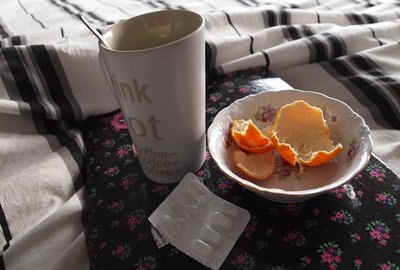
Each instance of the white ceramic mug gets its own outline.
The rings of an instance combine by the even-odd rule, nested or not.
[[[104,71],[114,89],[124,116],[142,168],[146,176],[155,182],[164,183],[175,183],[181,180],[187,172],[196,172],[204,164],[206,143],[205,130],[205,56],[204,19],[198,14],[190,11],[176,10],[164,10],[136,16],[116,24],[106,31],[103,35],[109,47],[99,43],[99,51],[100,62],[104,63]]]

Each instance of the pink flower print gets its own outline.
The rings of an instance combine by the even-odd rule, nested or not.
[[[127,125],[125,120],[122,114],[123,113],[117,113],[113,118],[111,122],[111,125],[114,127],[115,131],[119,131],[125,129],[127,129]]]
[[[103,241],[100,243],[100,250],[105,249],[103,248],[107,246],[107,242]]]
[[[350,167],[352,164],[355,157],[359,151],[360,146],[360,142],[357,138],[353,138],[352,142],[350,143],[349,148],[346,154],[346,159],[345,164],[346,162],[347,167]]]
[[[233,83],[229,81],[227,81],[221,84],[223,85],[221,86],[225,87],[229,87],[233,86]]]
[[[355,243],[361,240],[361,238],[360,234],[356,233],[351,233],[350,231],[351,242]]]
[[[233,186],[233,182],[229,181],[229,182],[226,180],[222,178],[218,180],[217,179],[217,184],[218,188],[221,192],[222,194],[226,194],[231,190]]]
[[[313,212],[314,215],[317,216],[320,214],[320,209],[314,209]]]
[[[254,268],[255,267],[255,263],[254,259],[250,254],[246,253],[238,255],[231,261],[231,264],[239,269],[248,270],[250,270]]]
[[[169,189],[167,185],[156,185],[152,190],[152,192],[157,194],[159,195],[163,195],[168,193]]]
[[[390,267],[386,264],[382,264],[380,268],[382,270],[390,270]]]
[[[111,251],[111,255],[121,260],[123,260],[127,258],[131,255],[131,247],[127,244],[123,244],[125,245],[119,245]]]
[[[205,179],[209,179],[207,178],[211,177],[211,174],[209,170],[207,169],[202,169],[204,170],[199,170],[197,173],[198,176],[204,180]]]
[[[294,217],[298,217],[300,214],[302,210],[302,204],[290,203],[292,204],[287,204],[286,206],[286,210]]]
[[[309,256],[305,256],[300,258],[301,264],[301,266],[305,267],[311,264],[311,258]]]
[[[363,264],[361,260],[357,258],[357,259],[354,260],[354,265],[356,269],[360,269],[362,265]]]
[[[144,257],[139,259],[139,263],[138,261],[135,265],[135,269],[138,270],[152,270],[156,269],[157,265],[156,264],[156,260],[154,256],[146,256]]]
[[[383,233],[383,238],[386,239],[390,239],[390,235],[387,233]]]
[[[119,168],[115,166],[107,168],[104,172],[104,174],[111,176],[114,176],[118,174],[119,172]]]
[[[113,201],[109,206],[108,204],[107,209],[109,209],[111,211],[115,213],[122,211],[124,208],[124,202],[121,200],[117,200],[119,201]]]
[[[332,255],[326,252],[325,252],[321,254],[321,257],[322,261],[327,263],[330,264],[333,262],[332,257]]]
[[[250,238],[256,230],[258,222],[254,217],[251,217],[251,218],[249,222],[245,228],[243,234],[244,237],[246,238]]]
[[[321,262],[324,263],[328,264],[328,268],[331,269],[336,269],[339,263],[340,265],[341,261],[341,256],[343,252],[342,252],[337,243],[333,241],[330,241],[326,243],[321,244],[317,252],[320,253]]]
[[[218,110],[217,109],[213,107],[210,107],[206,109],[206,113],[210,114],[214,114],[217,113]]]
[[[115,142],[116,141],[112,139],[108,139],[106,140],[102,143],[100,144],[103,146],[104,146],[108,148],[112,148],[110,147],[114,146]]]
[[[138,209],[133,212],[131,212],[128,216],[127,224],[132,231],[135,230],[138,225],[140,225],[145,218],[145,210],[141,209]]]
[[[209,151],[206,151],[205,155],[205,159],[206,161],[211,160],[211,155]]]
[[[336,212],[335,211],[331,217],[331,220],[336,222],[340,224],[342,224],[349,225],[353,223],[354,219],[352,215],[346,211],[345,210],[341,210],[341,211]]]
[[[133,187],[136,181],[136,175],[132,173],[127,175],[123,178],[122,177],[121,185],[124,190],[128,190],[129,188]]]
[[[243,94],[248,93],[250,91],[248,87],[246,86],[243,86],[239,87],[239,92]]]
[[[379,194],[374,198],[375,203],[376,202],[378,202],[382,204],[392,206],[396,204],[397,204],[397,199],[392,195],[388,193],[384,192]]]
[[[306,243],[306,239],[304,235],[301,232],[295,231],[291,232],[288,232],[284,238],[283,237],[283,241],[291,245],[293,245],[299,247],[304,246]]]
[[[117,150],[117,157],[119,158],[123,158],[123,157],[128,155],[130,150],[131,150],[131,144],[127,144],[120,146]]]
[[[275,119],[276,109],[274,108],[269,104],[268,105],[259,107],[257,111],[254,115],[255,119],[266,123],[271,122]]]
[[[372,239],[375,239],[379,240],[383,237],[381,237],[381,233],[379,231],[373,230],[371,232],[370,230],[370,235]]]
[[[246,258],[244,258],[246,257],[242,255],[238,255],[236,260],[238,260],[236,261],[240,264],[244,263]]]
[[[210,95],[209,98],[212,102],[217,103],[215,102],[219,101],[222,96],[221,93],[214,93]]]
[[[370,178],[374,179],[379,182],[383,182],[384,179],[386,175],[386,169],[381,166],[377,164],[371,164],[366,167],[366,171],[367,171]]]
[[[388,241],[390,238],[390,230],[388,226],[383,222],[379,220],[376,220],[371,222],[367,223],[366,230],[369,231],[370,239],[374,241],[377,241],[379,247],[386,246]]]
[[[399,266],[394,263],[393,263],[389,261],[386,261],[388,262],[378,265],[381,267],[378,269],[383,270],[392,270],[399,269]]]

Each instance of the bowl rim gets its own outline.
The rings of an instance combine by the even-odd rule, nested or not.
[[[370,130],[364,119],[349,106],[344,102],[336,98],[314,91],[308,91],[297,89],[280,89],[278,90],[270,90],[252,94],[236,100],[226,107],[219,111],[208,128],[207,133],[208,146],[210,154],[220,171],[230,179],[244,187],[254,192],[264,195],[271,195],[289,198],[294,198],[314,196],[321,194],[341,186],[348,182],[368,164],[373,150],[373,144]],[[226,116],[231,108],[248,99],[255,99],[260,96],[269,95],[278,95],[284,93],[294,93],[294,92],[305,96],[304,100],[306,101],[307,95],[316,96],[326,99],[339,104],[345,109],[352,113],[360,122],[360,127],[364,127],[364,133],[363,138],[365,136],[367,148],[354,170],[345,177],[323,186],[304,190],[289,191],[278,188],[268,188],[260,186],[235,174],[232,170],[226,171],[223,168],[222,161],[217,156],[216,150],[212,146],[212,134],[215,129],[217,124]]]

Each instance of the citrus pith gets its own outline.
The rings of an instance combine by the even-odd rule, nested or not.
[[[337,156],[344,149],[340,143],[335,145],[330,138],[329,128],[324,119],[322,110],[319,107],[311,106],[303,100],[298,100],[281,107],[277,112],[275,118],[274,126],[271,134],[271,138],[276,150],[280,153],[281,157],[294,166],[297,163],[309,166],[318,166],[328,162]]]
[[[273,152],[268,152],[260,154],[246,153],[240,150],[236,150],[233,154],[233,159],[236,166],[243,172],[247,175],[255,179],[259,180],[263,180],[267,178],[272,175],[275,169],[275,160]]]

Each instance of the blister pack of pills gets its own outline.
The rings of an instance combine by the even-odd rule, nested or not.
[[[154,227],[152,232],[158,246],[158,248],[170,243],[180,250],[198,261],[204,265],[213,269],[219,269],[248,223],[251,216],[248,211],[217,196],[204,186],[201,180],[193,174],[189,172],[171,193],[159,206],[148,219]]]

